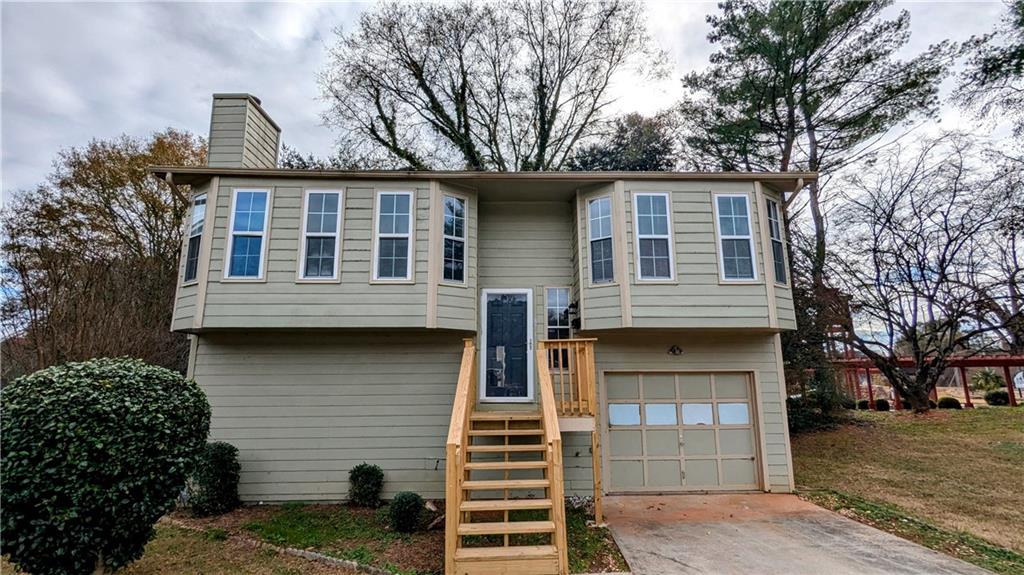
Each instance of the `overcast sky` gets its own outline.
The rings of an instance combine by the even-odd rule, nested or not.
[[[0,10],[2,65],[0,116],[3,195],[44,181],[56,152],[65,147],[83,145],[93,138],[112,138],[122,133],[143,136],[170,126],[207,135],[211,94],[215,92],[248,92],[261,97],[264,107],[283,129],[283,141],[302,151],[326,156],[332,149],[333,134],[319,123],[320,103],[315,75],[325,62],[325,47],[333,42],[333,28],[351,26],[369,3],[279,4],[275,3],[1,3]],[[653,2],[649,3],[649,27],[656,41],[668,52],[676,73],[661,83],[639,89],[626,77],[614,87],[618,112],[637,111],[648,113],[664,108],[679,96],[679,75],[704,66],[712,47],[707,43],[705,16],[716,4]],[[1005,8],[1001,2],[902,2],[890,10],[909,9],[912,35],[908,55],[944,39],[959,41],[991,30]],[[949,106],[940,117],[945,128],[970,128],[970,122]]]

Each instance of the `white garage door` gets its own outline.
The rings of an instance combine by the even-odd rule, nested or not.
[[[607,402],[604,420],[607,436],[610,491],[621,492],[758,489],[759,485],[755,415],[752,404],[752,381],[749,373],[629,373],[605,372],[604,377]]]

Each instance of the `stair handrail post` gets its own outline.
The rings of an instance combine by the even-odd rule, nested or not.
[[[547,343],[542,341],[538,345],[537,354],[539,389],[542,423],[545,432],[546,452],[548,459],[549,496],[552,501],[552,520],[555,526],[554,542],[558,555],[559,574],[565,575],[568,571],[566,525],[564,491],[564,481],[562,465],[562,440],[558,420],[559,413],[556,405],[552,381],[547,356]]]
[[[471,338],[465,338],[463,352],[445,449],[446,455],[445,482],[445,574],[455,573],[455,556],[460,543],[458,529],[461,518],[460,510],[463,496],[463,484],[465,477],[466,446],[468,442],[468,432],[472,401],[475,397],[475,358],[476,348]]]

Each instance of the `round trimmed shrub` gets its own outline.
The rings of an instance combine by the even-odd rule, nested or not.
[[[937,403],[937,407],[940,409],[962,409],[962,406],[958,399],[954,397],[945,396],[941,397]]]
[[[1009,405],[1009,396],[1007,391],[1003,390],[994,390],[986,393],[984,397],[987,404],[991,406],[1004,406]]]
[[[398,532],[405,533],[410,533],[416,530],[419,524],[421,515],[424,508],[424,502],[420,495],[413,492],[406,491],[398,493],[392,501],[388,509],[389,517],[389,523],[392,529]]]
[[[852,410],[856,408],[856,404],[854,400],[844,396],[841,400],[840,404],[843,409]]]
[[[384,481],[384,476],[380,467],[376,465],[371,465],[364,462],[352,468],[349,473],[350,490],[349,497],[350,502],[358,506],[371,507],[379,506],[381,493]]]
[[[4,483],[1,498],[3,510],[0,529],[5,551],[20,569],[38,575],[63,573],[86,574],[102,570],[117,570],[142,556],[144,547],[153,534],[153,524],[173,507],[204,446],[210,425],[210,407],[199,386],[177,373],[131,358],[93,360],[50,367],[16,380],[0,392],[0,447],[4,454],[0,468]]]
[[[857,409],[861,410],[865,410],[869,409],[870,405],[869,401],[866,399],[862,399],[858,401],[857,402]]]
[[[237,458],[239,449],[227,442],[211,442],[205,446],[194,473],[189,482],[187,500],[192,513],[198,516],[217,515],[233,510],[239,506],[238,486],[240,477],[240,465]]]
[[[890,411],[891,408],[888,400],[883,398],[875,400],[875,410],[878,411],[885,412]]]

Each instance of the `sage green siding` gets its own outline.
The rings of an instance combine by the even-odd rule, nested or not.
[[[197,282],[193,282],[183,285],[183,281],[186,263],[188,241],[192,214],[190,209],[182,224],[183,234],[182,248],[180,253],[177,278],[177,286],[172,318],[171,331],[192,330],[196,309],[199,286]],[[192,191],[192,197],[209,193],[210,184],[203,184],[194,187]],[[209,205],[207,208],[207,220],[205,225],[210,225]],[[202,250],[200,250],[200,259],[199,266],[202,267]]]
[[[761,456],[767,461],[768,483],[772,491],[790,491],[790,463],[787,449],[788,433],[784,416],[783,392],[779,380],[775,341],[776,335],[688,331],[666,332],[642,332],[620,330],[600,334],[595,346],[595,359],[601,385],[598,390],[602,412],[599,420],[607,422],[607,408],[604,402],[604,372],[608,370],[622,371],[723,370],[756,372],[760,389],[759,404],[754,407],[764,427],[765,452]],[[583,493],[592,489],[592,469],[589,448],[589,433],[566,433],[563,459],[566,469],[567,491]],[[680,356],[671,356],[665,351],[675,344],[684,351]],[[606,475],[603,482],[606,487],[612,485]]]
[[[227,441],[239,448],[242,471],[239,492],[244,501],[341,500],[348,497],[348,469],[364,461],[379,465],[385,471],[385,498],[407,489],[433,499],[444,496],[445,444],[463,345],[458,335],[441,333],[371,333],[204,333],[198,339],[194,377],[206,393],[212,408],[211,439]]]
[[[256,99],[246,94],[215,94],[213,100],[207,162],[209,166],[222,167],[275,168],[277,161],[280,131],[263,111]]]
[[[614,207],[614,185],[608,184],[588,189],[580,194],[577,206],[578,233],[581,243],[577,252],[582,255],[582,264],[574,267],[577,276],[575,280],[582,287],[580,296],[582,327],[587,330],[619,328],[623,326],[620,285],[623,280],[617,272],[612,283],[593,285],[591,281],[590,246],[588,219],[588,202],[592,199],[605,196],[612,197],[613,241],[613,258],[622,257],[619,243],[615,238],[622,226]]]
[[[436,272],[439,279],[437,290],[437,328],[473,331],[477,330],[477,304],[478,300],[477,279],[478,201],[476,193],[445,185],[439,185],[440,195],[449,194],[464,198],[467,202],[465,268],[465,283],[461,285],[444,281],[443,276],[443,207],[439,197],[435,206],[442,211],[437,220],[438,228],[433,232],[439,235],[437,260],[434,264],[438,268]]]
[[[572,205],[567,201],[501,202],[484,200],[480,200],[479,249],[479,285],[481,289],[496,288],[517,288],[532,289],[534,294],[535,339],[546,339],[545,287],[571,287],[573,280],[570,222],[572,217]]]
[[[414,283],[371,283],[375,188],[366,182],[270,182],[234,180],[224,178],[218,194],[203,328],[425,328],[429,203],[429,193],[423,182],[411,183],[394,182],[378,188],[382,190],[415,190]],[[273,189],[265,281],[243,281],[224,279],[225,252],[232,190],[237,187]],[[344,197],[339,281],[298,282],[298,266],[304,189],[342,189]]]

